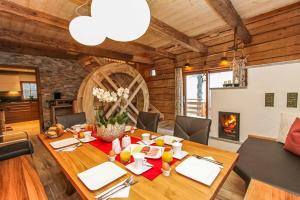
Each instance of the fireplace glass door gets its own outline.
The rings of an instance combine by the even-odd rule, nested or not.
[[[206,111],[207,97],[206,99],[207,93],[207,74],[193,74],[191,75],[186,75],[185,78],[185,115],[195,117],[206,117]]]
[[[229,139],[235,141],[239,141],[240,122],[240,115],[239,113],[227,112],[219,112],[219,138]]]

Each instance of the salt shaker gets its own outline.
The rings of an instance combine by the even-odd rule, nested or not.
[[[122,138],[122,148],[125,148],[131,144],[131,140],[130,136],[126,135]]]
[[[113,139],[112,146],[112,151],[113,149],[115,153],[118,154],[121,152],[121,148],[120,141],[117,137],[114,141]]]

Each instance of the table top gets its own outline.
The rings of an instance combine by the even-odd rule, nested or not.
[[[48,199],[44,190],[44,188],[36,171],[31,160],[30,156],[23,155],[15,158],[7,159],[9,160],[0,161],[0,200],[16,199],[31,200],[46,200]]]
[[[215,148],[185,140],[183,143],[183,150],[188,151],[190,155],[195,154],[202,156],[211,156],[216,160],[223,163],[224,167],[214,182],[211,186],[207,186],[187,178],[179,174],[175,171],[175,167],[183,161],[177,161],[172,167],[172,171],[170,177],[165,177],[161,175],[151,181],[142,176],[134,176],[138,183],[132,186],[131,189],[129,199],[134,200],[148,200],[152,199],[167,200],[171,200],[193,199],[197,196],[198,199],[213,199],[233,168],[238,157],[239,154],[221,150]],[[96,191],[89,191],[83,183],[78,179],[77,174],[100,164],[104,162],[108,161],[107,155],[95,147],[89,144],[84,144],[72,152],[56,152],[48,143],[73,136],[69,133],[66,133],[62,136],[55,139],[50,139],[41,133],[39,137],[42,142],[56,160],[72,184],[76,189],[83,199],[94,199],[96,195],[100,194],[120,181],[119,179]],[[157,135],[158,134],[138,129],[132,134],[128,134],[131,136],[140,138],[141,134],[145,132]],[[119,178],[123,180],[133,174],[129,170],[126,177]],[[121,163],[114,162],[123,169],[127,169]]]
[[[300,196],[293,194],[278,188],[270,185],[266,183],[259,181],[255,179],[252,179],[248,188],[245,198],[245,200],[300,200]]]

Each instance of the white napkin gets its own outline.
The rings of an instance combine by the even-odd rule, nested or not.
[[[115,193],[108,198],[105,199],[114,198],[128,198],[130,190],[130,186],[127,186],[127,187]],[[100,194],[95,197],[96,198],[100,197],[101,195],[114,188],[115,188],[120,185],[124,183],[126,181],[123,181],[119,183],[107,190]]]

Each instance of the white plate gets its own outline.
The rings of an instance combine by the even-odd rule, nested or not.
[[[183,141],[185,139],[177,137],[168,135],[165,135],[158,138],[163,138],[164,139],[164,143],[168,145],[172,145],[172,144],[174,141],[179,142]],[[156,140],[155,138],[154,140]]]
[[[81,129],[85,128],[86,124],[76,124],[78,125],[74,125],[70,128],[75,129],[79,129],[77,128]]]
[[[151,145],[155,143],[155,141],[153,140],[144,141],[140,140],[142,141],[137,142],[138,144],[143,145]]]
[[[149,146],[150,148],[154,148],[159,149],[158,153],[154,156],[151,156],[145,155],[145,158],[155,159],[159,159],[162,155],[164,148],[164,147],[153,146]],[[133,156],[134,153],[138,153],[139,152],[134,152],[134,149],[139,146],[142,148],[143,147],[145,147],[145,145],[136,144],[132,144],[128,146],[124,149],[130,151]]]
[[[111,162],[106,162],[104,163],[99,165],[82,172],[77,175],[79,178],[85,185],[88,189],[93,191],[97,190],[106,185],[121,177],[127,173],[127,172],[115,164]]]
[[[180,154],[173,154],[173,157],[180,160],[182,159],[189,154],[189,153],[185,151],[181,151]]]
[[[153,167],[154,166],[143,165],[143,167],[139,168],[135,168],[134,165],[135,162],[133,162],[125,166],[126,168],[132,172],[137,175],[139,175],[147,171]]]
[[[55,149],[57,149],[69,146],[80,143],[80,141],[72,137],[73,138],[69,138],[60,140],[53,142],[50,143],[51,146]]]
[[[95,140],[98,138],[93,137],[92,135],[91,137],[87,137],[80,139],[79,140],[84,143],[87,143]]]
[[[205,160],[196,158],[192,156],[191,156],[178,165],[175,169],[177,172],[187,177],[204,184],[210,186],[218,175],[220,173],[221,169],[218,165],[215,164]]]

